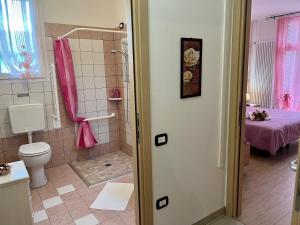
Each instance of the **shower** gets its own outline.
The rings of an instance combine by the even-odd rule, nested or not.
[[[123,55],[125,60],[125,65],[124,69],[125,75],[124,81],[126,84],[126,91],[127,95],[126,104],[126,118],[128,125],[130,125],[129,116],[129,80],[128,63],[129,63],[128,58],[128,54],[125,52],[121,50],[117,49],[113,49],[110,51],[114,54],[115,54],[119,53]]]

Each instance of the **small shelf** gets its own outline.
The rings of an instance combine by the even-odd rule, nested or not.
[[[121,101],[123,99],[121,98],[108,98],[109,101]]]

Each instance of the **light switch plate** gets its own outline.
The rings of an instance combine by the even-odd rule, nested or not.
[[[156,135],[155,138],[155,145],[158,146],[164,145],[167,144],[168,140],[168,136],[167,133],[163,133],[163,134]]]
[[[169,202],[169,197],[167,196],[165,196],[161,198],[156,201],[156,206],[157,210],[159,210],[168,206]]]

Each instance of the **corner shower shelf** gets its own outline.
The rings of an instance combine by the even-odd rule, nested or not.
[[[123,99],[121,98],[108,98],[109,101],[121,101]]]

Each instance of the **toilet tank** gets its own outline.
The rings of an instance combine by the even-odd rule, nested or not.
[[[13,133],[17,134],[20,133],[24,133],[36,131],[45,129],[45,121],[44,108],[42,104],[36,103],[38,104],[32,104],[16,105],[10,106],[8,107],[9,115],[11,126]]]

